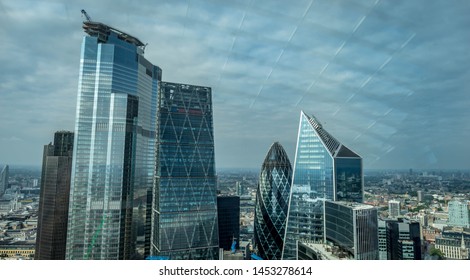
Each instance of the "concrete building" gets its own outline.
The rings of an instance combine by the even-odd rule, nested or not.
[[[388,204],[389,206],[389,218],[395,218],[400,216],[401,214],[401,205],[400,201],[394,200],[390,200]]]
[[[457,200],[453,200],[448,203],[448,213],[449,217],[448,224],[450,226],[465,227],[470,228],[470,212],[469,201],[465,200],[461,201]]]

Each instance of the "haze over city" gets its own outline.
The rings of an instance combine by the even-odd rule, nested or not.
[[[389,168],[466,169],[470,167],[469,150],[466,139],[470,139],[469,81],[470,1],[395,1],[363,0],[347,1],[305,0],[292,2],[266,0],[262,1],[166,1],[98,1],[0,1],[0,33],[2,37],[0,56],[0,163],[14,165],[41,165],[43,145],[48,144],[54,131],[74,129],[81,41],[83,36],[81,9],[86,9],[92,18],[134,35],[148,45],[144,56],[163,69],[163,80],[212,87],[216,166],[259,168],[272,142],[280,141],[293,161],[300,110],[315,115],[325,128],[341,141],[363,156],[365,168]]]

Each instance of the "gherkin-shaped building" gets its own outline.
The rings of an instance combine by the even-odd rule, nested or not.
[[[255,243],[260,257],[267,260],[280,260],[282,252],[284,235],[286,226],[286,219],[289,203],[288,203],[292,178],[292,169],[291,164],[285,151],[279,143],[275,142],[271,146],[263,163],[260,175],[256,198],[256,202],[254,226],[254,231]]]

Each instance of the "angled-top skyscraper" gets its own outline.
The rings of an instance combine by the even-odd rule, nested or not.
[[[174,259],[218,259],[219,246],[218,242],[217,197],[215,166],[212,101],[211,88],[191,85],[163,82],[159,89],[157,143],[157,160],[153,210],[152,241],[151,255]]]
[[[281,260],[286,225],[286,221],[290,191],[292,180],[292,166],[284,149],[278,142],[274,142],[271,146],[262,165],[256,197],[254,227],[254,238],[257,249],[258,255],[265,260]]]
[[[325,130],[315,117],[308,115],[302,111],[300,115],[300,119],[291,191],[283,253],[283,259],[296,259],[296,241],[315,242],[322,242],[324,238],[323,200],[363,202],[363,183],[362,158],[337,140]]]
[[[81,51],[72,172],[66,254],[66,259],[128,259],[134,257],[135,235],[133,228],[133,208],[134,192],[138,191],[145,197],[152,188],[154,173],[155,136],[157,101],[157,85],[161,78],[161,69],[154,65],[144,58],[144,45],[138,38],[105,24],[91,21],[88,16],[82,27],[87,34],[83,39]]]

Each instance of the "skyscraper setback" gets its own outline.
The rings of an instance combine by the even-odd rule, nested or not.
[[[156,175],[154,194],[153,213],[152,242],[151,255],[166,257],[172,259],[218,259],[218,236],[216,180],[215,165],[212,102],[211,88],[191,85],[162,82],[159,89],[157,130]]]
[[[41,179],[41,186],[38,217],[38,225],[36,241],[35,259],[46,260],[58,260],[65,259],[66,239],[70,188],[70,184],[74,135],[72,132],[64,131],[55,132],[53,144],[45,145],[44,149]]]
[[[135,37],[102,23],[86,20],[83,25],[84,30],[88,35],[83,38],[81,53],[74,144],[66,254],[66,259],[107,259],[112,260],[133,258],[135,253],[135,236],[133,211],[135,194],[145,197],[152,190],[155,164],[155,136],[157,101],[157,87],[161,77],[161,69],[154,65],[144,58],[144,44]]]
[[[301,112],[300,117],[296,152],[290,198],[283,252],[283,259],[296,259],[296,241],[319,242],[324,241],[324,216],[323,205],[325,200],[358,202],[363,202],[363,185],[362,158],[330,135],[314,117]]]

